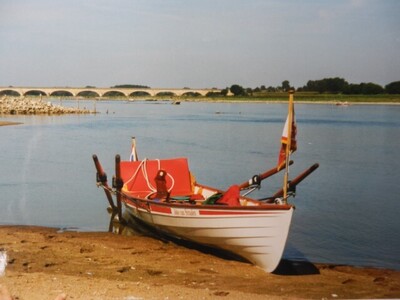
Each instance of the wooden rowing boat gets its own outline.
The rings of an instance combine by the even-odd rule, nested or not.
[[[116,172],[113,182],[113,188],[108,186],[105,174],[96,155],[93,156],[97,172],[97,182],[105,191],[111,207],[112,219],[117,215],[119,220],[123,222],[122,203],[126,214],[167,235],[201,244],[226,250],[244,258],[267,272],[271,272],[278,266],[284,250],[293,214],[294,206],[287,203],[287,198],[292,195],[297,184],[319,167],[316,163],[291,181],[287,181],[283,189],[277,192],[271,197],[257,200],[241,194],[245,190],[257,189],[262,181],[284,169],[292,163],[288,155],[283,163],[261,174],[254,176],[248,181],[241,184],[233,185],[226,191],[197,183],[190,170],[187,158],[153,159],[137,160],[135,144],[133,140],[132,160],[121,162],[120,155],[115,156]],[[113,195],[117,197],[114,205]]]

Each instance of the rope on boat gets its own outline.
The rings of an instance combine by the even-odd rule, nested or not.
[[[147,163],[148,159],[144,158],[140,163],[137,168],[133,174],[125,184],[128,185],[131,181],[135,181],[140,170],[141,170],[148,187],[152,192],[148,194],[146,198],[153,194],[157,192],[157,189],[151,184],[147,170]],[[171,186],[168,190],[170,193],[174,186],[175,182],[175,181],[172,175],[167,172],[166,171],[167,176],[171,179]],[[161,163],[160,159],[156,159],[158,166],[158,170],[162,169],[161,168]]]

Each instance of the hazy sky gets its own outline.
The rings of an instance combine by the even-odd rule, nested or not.
[[[261,85],[276,86],[286,79],[296,87],[305,85],[307,81],[331,77],[343,77],[350,83],[371,82],[383,85],[400,80],[400,0],[309,0],[305,1],[259,0],[0,0],[0,86],[87,86],[108,87],[117,84],[139,84],[157,87],[223,88],[235,84],[254,88]]]

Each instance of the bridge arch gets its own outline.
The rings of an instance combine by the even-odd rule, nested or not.
[[[33,90],[28,90],[23,93],[24,96],[50,96],[47,93],[41,90],[37,89],[31,89]]]
[[[131,93],[130,92],[129,96],[132,97],[150,96],[152,96],[151,93],[150,93],[146,91],[135,91]]]
[[[119,90],[111,90],[104,92],[102,96],[103,97],[127,97],[128,95],[123,92]]]
[[[0,92],[0,97],[3,96],[8,96],[17,97],[21,96],[21,93],[13,89],[6,89],[1,91]]]
[[[66,90],[55,90],[57,91],[49,92],[50,96],[59,97],[72,97],[75,95],[71,92]]]
[[[198,92],[194,91],[187,91],[189,92],[182,93],[181,96],[184,96],[197,97],[202,95]]]
[[[175,93],[171,91],[160,91],[156,93],[155,96],[176,96],[176,93]]]
[[[75,96],[80,97],[84,97],[88,98],[93,97],[100,97],[102,96],[98,93],[92,90],[82,90],[78,92],[75,95]]]

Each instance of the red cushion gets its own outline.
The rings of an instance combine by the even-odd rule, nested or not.
[[[238,185],[232,185],[224,194],[220,199],[215,202],[219,203],[224,204],[231,206],[240,206],[240,199],[239,201],[240,195],[240,189]]]

